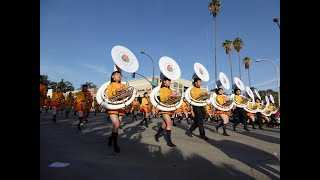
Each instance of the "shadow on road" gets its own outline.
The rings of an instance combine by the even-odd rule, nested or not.
[[[107,146],[107,139],[111,132],[111,126],[106,124],[107,121],[95,120],[104,117],[103,114],[96,117],[92,116],[90,121],[80,133],[76,128],[77,118],[73,118],[70,120],[50,124],[51,119],[41,119],[41,121],[45,121],[49,123],[40,125],[40,159],[40,177],[42,180],[61,179],[140,179],[138,180],[151,179],[186,179],[212,178],[219,179],[255,179],[250,176],[238,170],[234,167],[226,164],[214,164],[205,158],[197,154],[184,155],[179,149],[169,147],[160,142],[146,143],[142,134],[146,130],[144,126],[137,125],[130,127],[124,127],[122,132],[119,133],[119,145],[121,149],[121,153],[114,153],[112,147]],[[62,161],[69,162],[71,165],[63,169],[48,168],[49,164],[57,161]],[[157,126],[151,127],[156,131],[162,122],[158,121]]]

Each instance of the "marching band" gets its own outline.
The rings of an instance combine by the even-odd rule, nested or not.
[[[120,153],[120,148],[118,144],[118,131],[121,126],[121,122],[125,113],[127,116],[131,113],[133,122],[137,121],[137,115],[142,114],[141,126],[145,121],[145,127],[148,127],[148,120],[151,116],[156,117],[161,116],[163,121],[157,132],[154,136],[155,141],[159,142],[160,134],[165,131],[167,144],[170,148],[176,146],[172,141],[171,132],[175,117],[178,117],[178,123],[185,119],[188,125],[186,134],[191,137],[194,130],[199,127],[200,138],[208,142],[209,138],[205,134],[203,123],[207,118],[221,123],[215,126],[216,133],[218,133],[219,127],[223,127],[223,136],[230,136],[225,130],[231,116],[236,117],[236,121],[233,125],[233,130],[236,132],[237,125],[242,122],[244,126],[244,130],[248,131],[247,122],[252,124],[252,129],[256,129],[254,124],[257,122],[261,131],[264,121],[269,127],[271,121],[277,122],[276,118],[280,116],[279,108],[277,109],[274,104],[274,99],[270,93],[270,99],[266,96],[264,100],[265,104],[260,103],[262,99],[257,91],[252,92],[250,87],[246,88],[246,96],[240,93],[245,89],[243,84],[239,78],[234,78],[233,90],[234,94],[230,96],[226,95],[222,86],[226,89],[230,88],[229,82],[226,76],[221,72],[214,92],[206,90],[202,88],[202,81],[209,81],[209,75],[205,67],[199,63],[194,64],[195,73],[193,75],[193,86],[188,88],[183,95],[170,88],[171,80],[176,80],[180,78],[181,74],[178,64],[172,59],[166,56],[162,57],[159,61],[161,84],[152,90],[150,96],[146,91],[140,103],[136,95],[136,89],[129,84],[121,82],[122,77],[122,70],[131,73],[137,71],[139,65],[137,59],[131,51],[122,46],[117,46],[112,49],[112,57],[115,64],[115,70],[111,75],[111,79],[100,87],[94,99],[91,94],[87,89],[87,85],[83,85],[81,90],[75,96],[71,92],[65,97],[57,85],[53,90],[52,97],[47,96],[47,90],[43,82],[43,78],[40,74],[40,115],[43,108],[48,112],[48,107],[53,107],[53,121],[56,122],[58,109],[66,105],[65,115],[67,119],[72,108],[79,117],[78,129],[80,130],[83,125],[83,119],[87,122],[87,114],[92,108],[96,114],[100,109],[105,109],[105,113],[110,117],[113,126],[111,135],[108,139],[108,145],[113,147],[114,151]]]

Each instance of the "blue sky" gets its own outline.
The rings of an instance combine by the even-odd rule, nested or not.
[[[40,74],[47,74],[51,80],[58,81],[62,79],[70,81],[77,89],[83,82],[90,81],[95,83],[98,87],[110,79],[110,75],[113,70],[113,61],[111,57],[111,49],[117,45],[125,46],[133,52],[139,61],[139,68],[137,72],[148,77],[152,75],[152,63],[146,55],[142,55],[139,51],[144,51],[152,57],[155,62],[155,74],[159,75],[160,71],[158,63],[161,56],[170,56],[179,64],[182,73],[181,78],[192,80],[193,64],[197,61],[206,67],[210,75],[209,82],[214,81],[214,38],[213,19],[208,10],[209,0],[97,0],[93,1],[83,0],[40,0]],[[217,72],[224,72],[230,80],[229,58],[222,47],[224,40],[233,40],[237,37],[243,38],[244,46],[240,53],[241,63],[242,80],[245,86],[249,85],[247,72],[241,60],[246,56],[252,58],[250,71],[251,79],[251,85],[261,90],[270,88],[276,90],[277,86],[276,68],[272,63],[265,61],[257,63],[253,60],[260,58],[265,58],[275,61],[280,69],[280,30],[272,18],[278,18],[280,24],[280,0],[221,0],[221,9],[217,17]],[[238,62],[238,55],[236,51],[232,51],[231,55],[233,75],[239,77]],[[131,78],[129,74],[124,71],[124,75]],[[213,87],[213,82],[209,87]]]

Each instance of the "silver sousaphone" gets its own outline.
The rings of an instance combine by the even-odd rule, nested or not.
[[[132,103],[135,98],[136,94],[136,89],[133,87],[127,82],[126,83],[122,82],[121,83],[126,85],[126,89],[122,92],[117,94],[109,99],[107,96],[107,87],[111,82],[109,81],[105,83],[98,89],[96,96],[96,99],[99,105],[100,104],[103,108],[107,109],[114,110],[120,109]],[[114,46],[111,51],[111,55],[113,60],[115,64],[114,68],[115,72],[117,70],[121,72],[123,71],[121,70],[131,73],[138,71],[139,65],[138,61],[136,57],[130,50],[125,47],[121,46],[117,45],[119,46]]]
[[[272,105],[271,109],[272,107],[271,114],[275,114],[277,112],[277,108],[273,105]],[[269,96],[270,100],[274,105],[275,103],[273,96],[270,94]]]
[[[248,101],[246,97],[242,95],[238,95],[242,97],[243,101],[242,103],[237,102],[235,99],[235,94],[232,94],[231,97],[233,99],[234,103],[237,107],[243,108],[247,106],[248,105]],[[245,89],[245,87],[241,80],[237,77],[234,77],[234,82],[233,89],[239,88],[242,91],[246,90]]]
[[[231,97],[224,94],[223,96],[226,98],[227,102],[226,104],[222,105],[221,105],[217,102],[217,98],[218,94],[214,93],[213,92],[212,102],[213,106],[217,109],[223,111],[230,111],[233,107],[234,103],[232,98]],[[226,75],[222,72],[220,72],[219,75],[219,79],[220,80],[216,81],[216,86],[218,89],[221,85],[222,86],[226,89],[230,89],[230,83]]]
[[[187,102],[192,105],[202,107],[200,106],[205,106],[212,103],[213,93],[208,92],[204,95],[199,96],[199,98],[195,99],[192,98],[190,93],[191,89],[195,86],[192,86],[188,88],[187,89],[185,92],[185,97]],[[194,64],[194,69],[195,73],[194,73],[192,78],[193,80],[196,78],[200,78],[201,80],[206,82],[209,81],[209,74],[206,68],[201,64],[197,62],[197,63]],[[205,90],[204,92],[206,92]]]
[[[244,106],[245,111],[252,113],[256,113],[258,111],[258,107],[255,102],[254,97],[254,95],[251,89],[249,89],[251,88],[247,86],[246,89],[246,94],[252,99],[251,103],[249,100],[248,103],[248,104],[245,108]],[[249,104],[250,106],[253,108],[249,108]]]
[[[161,83],[151,91],[150,96],[150,101],[155,108],[157,108],[162,111],[172,111],[176,110],[182,105],[183,99],[181,95],[177,92],[173,91],[178,96],[174,98],[170,98],[166,103],[162,103],[157,97],[159,93],[161,87]],[[172,80],[176,80],[180,78],[181,74],[180,68],[178,64],[171,58],[167,56],[164,56],[160,58],[159,63],[159,67],[161,72],[160,77],[163,81],[164,76]]]

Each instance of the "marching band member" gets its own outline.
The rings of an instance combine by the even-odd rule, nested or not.
[[[246,131],[250,131],[247,127],[247,119],[248,119],[245,112],[243,108],[237,107],[236,107],[234,112],[236,113],[238,117],[236,122],[235,122],[233,126],[233,129],[236,133],[236,126],[241,122],[239,121],[243,122],[244,126],[244,128]],[[235,101],[239,102],[237,103],[241,103],[243,102],[243,98],[240,96],[241,92],[239,88],[235,88],[234,90],[235,96]]]
[[[65,98],[62,92],[61,91],[60,87],[56,87],[54,90],[54,92],[52,94],[51,105],[53,108],[53,121],[56,122],[56,116],[58,112],[58,110],[61,105],[62,100],[66,99]]]
[[[131,114],[133,111],[133,115],[134,115],[132,119],[137,121],[137,115],[140,110],[140,104],[137,97],[136,96],[132,104]]]
[[[40,74],[40,115],[45,104],[45,100],[47,96],[46,97],[47,90],[45,85],[43,81],[43,78]]]
[[[210,123],[210,119],[214,118],[213,117],[213,114],[212,109],[213,111],[213,107],[210,103],[210,106],[208,103],[205,107],[206,117],[204,121],[207,121],[207,119]]]
[[[230,111],[224,111],[216,109],[215,113],[218,117],[219,115],[222,120],[222,122],[218,125],[216,125],[216,131],[218,134],[218,130],[222,125],[223,127],[223,133],[222,135],[226,136],[230,136],[230,135],[226,133],[226,126],[229,122],[229,115]],[[216,91],[216,94],[218,94],[216,98],[218,104],[219,103],[220,105],[224,105],[227,101],[225,97],[224,95],[223,97],[224,92],[222,88],[218,88],[214,91]]]
[[[204,107],[195,106],[191,106],[193,107],[194,115],[195,113],[194,121],[189,129],[189,133],[188,136],[192,136],[192,133],[198,126],[199,128],[200,137],[206,141],[210,140],[209,139],[209,138],[205,136],[205,131],[203,125],[203,121],[205,117],[205,111]],[[202,80],[198,77],[194,79],[193,83],[194,87],[191,89],[190,94],[193,99],[197,99],[200,95],[204,95],[207,93],[202,89],[200,88],[202,84]]]
[[[154,106],[152,106],[152,113],[154,118],[157,118],[158,116],[158,114],[159,110]]]
[[[65,114],[67,119],[68,119],[68,116],[72,107],[73,107],[74,102],[74,98],[72,94],[72,92],[69,92],[68,96],[66,98],[66,110]]]
[[[99,111],[100,107],[100,106],[97,101],[95,96],[93,102],[93,107],[95,112],[95,116],[96,116],[96,112]]]
[[[167,145],[171,147],[175,147],[176,145],[172,143],[171,138],[171,129],[172,125],[171,120],[171,116],[173,115],[173,111],[159,111],[159,114],[161,114],[163,119],[163,122],[161,128],[160,126],[158,131],[155,135],[155,139],[158,143],[159,141],[159,137],[161,133],[165,130],[166,130],[167,140]],[[160,90],[159,89],[160,95],[160,100],[162,103],[166,103],[170,98],[173,98],[177,96],[170,88],[171,79],[164,77],[162,83]]]
[[[248,118],[249,122],[251,119],[252,123],[252,129],[256,129],[254,125],[255,125],[255,113],[247,112],[246,113],[246,114]],[[251,110],[252,110],[253,106],[252,103],[249,103],[248,104],[248,109]],[[252,100],[252,98],[251,97],[247,98],[249,99],[249,102],[253,101]]]
[[[273,127],[277,124],[276,123],[275,114],[271,114],[270,117],[270,126]],[[276,108],[272,102],[271,101],[269,106],[270,107],[268,107],[271,112],[272,110],[273,112],[274,108]]]
[[[132,108],[132,103],[130,104],[127,106],[126,105],[126,110],[125,111],[126,117],[128,117]]]
[[[45,110],[46,110],[45,114],[47,114],[49,108],[51,108],[51,99],[50,95],[48,95],[45,100]]]
[[[189,119],[189,115],[191,108],[185,97],[184,96],[183,101],[181,107],[180,106],[183,116],[184,114],[184,118],[182,118],[177,122],[181,123],[181,120],[186,119],[187,123],[190,124]]]
[[[141,111],[144,115],[144,116],[143,120],[140,123],[141,126],[144,121],[145,121],[145,126],[148,127],[147,121],[150,115],[150,110],[149,105],[151,104],[149,99],[148,94],[146,91],[143,95],[144,97],[142,99],[140,113]]]
[[[73,100],[74,104],[73,106],[74,110],[74,116],[76,116],[77,110],[76,105],[77,107],[76,97],[74,97],[74,102]],[[77,95],[77,94],[76,93],[76,95]]]
[[[258,111],[257,113],[256,111],[257,120],[259,124],[259,129],[265,130],[262,128],[263,123],[262,125],[262,113]],[[260,101],[260,100],[261,99],[257,98],[256,97],[255,102],[258,107],[259,110],[261,107],[262,107]]]
[[[123,109],[113,110],[106,110],[106,111],[110,118],[112,122],[113,126],[112,133],[109,139],[108,145],[112,147],[112,143],[115,152],[120,153],[120,148],[118,145],[117,140],[118,134],[118,130],[120,127],[122,117],[125,113],[125,108],[121,108]],[[111,76],[111,82],[107,87],[108,93],[107,95],[109,99],[116,95],[120,92],[124,92],[126,88],[126,85],[121,83],[121,80],[122,76],[120,71],[114,71]]]
[[[77,105],[76,106],[77,111],[79,115],[79,122],[77,126],[80,131],[83,124],[83,120],[84,118],[87,123],[86,117],[86,113],[88,110],[88,106],[91,107],[92,101],[92,97],[90,92],[88,91],[87,90],[88,86],[85,84],[83,84],[82,87],[82,91],[79,91],[76,98]]]

